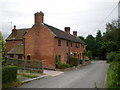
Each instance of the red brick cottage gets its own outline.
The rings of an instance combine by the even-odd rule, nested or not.
[[[85,58],[84,54],[86,49],[86,47],[83,41],[78,38],[77,37],[77,31],[73,31],[73,35],[70,34],[70,27],[65,27],[65,31],[60,30],[54,27],[44,23],[44,15],[42,12],[39,12],[35,13],[35,24],[31,27],[33,28],[21,29],[16,29],[16,26],[14,26],[14,28],[12,31],[12,32],[6,40],[6,45],[7,53],[8,57],[21,59],[30,60],[45,60],[45,64],[46,68],[54,69],[55,67],[55,56],[58,55],[59,55],[61,63],[65,63],[68,61],[68,57],[70,56],[79,58],[79,60]]]

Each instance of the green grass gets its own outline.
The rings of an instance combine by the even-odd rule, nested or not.
[[[23,74],[23,77],[32,78],[38,77],[38,75],[33,75]]]
[[[15,81],[4,83],[6,84],[2,84],[2,88],[12,88],[17,87],[21,85],[21,82],[18,80],[13,80]]]
[[[119,71],[118,66],[119,64],[116,62],[112,62],[108,70],[107,75],[107,88],[120,88],[119,84],[120,86],[120,79],[119,81],[120,77],[119,79],[118,69]]]

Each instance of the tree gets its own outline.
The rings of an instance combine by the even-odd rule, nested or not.
[[[108,42],[104,42],[101,47],[100,50],[101,48],[101,55],[102,59],[106,59],[107,52],[108,53],[109,53],[113,51],[117,51],[117,43],[112,41],[106,41]]]
[[[5,51],[6,47],[5,49],[5,44],[1,31],[0,34],[0,59],[4,60],[5,58]]]
[[[85,40],[86,45],[87,45],[86,49],[92,51],[92,56],[95,57],[96,55],[96,43],[95,39],[92,35],[88,35]]]
[[[85,41],[85,38],[82,36],[78,36],[78,38],[79,38],[84,41]]]
[[[97,47],[96,52],[96,58],[97,56],[100,60],[101,58],[101,48],[103,41],[102,35],[100,29],[97,33],[96,38],[96,49]]]
[[[88,49],[87,54],[88,57],[91,61],[92,57],[92,51],[89,51]]]
[[[116,42],[117,43],[117,47],[119,47],[116,49],[120,50],[120,28],[118,28],[118,21],[112,21],[112,23],[110,23],[106,24],[106,31],[103,35],[103,38],[104,42],[111,41]]]
[[[101,55],[99,55],[103,58],[101,59],[106,59],[107,52],[108,53],[109,53],[113,51],[115,52],[120,50],[120,29],[118,27],[118,22],[116,21],[112,21],[112,23],[107,23],[106,26],[106,32],[103,33],[103,37],[101,38],[103,38],[103,42],[101,46],[100,51]]]

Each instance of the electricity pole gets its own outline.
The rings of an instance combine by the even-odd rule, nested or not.
[[[120,2],[119,0],[118,7],[118,28],[120,28]]]

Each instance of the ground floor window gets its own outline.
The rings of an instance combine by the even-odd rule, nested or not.
[[[30,55],[28,55],[27,58],[27,60],[30,60]]]
[[[22,59],[22,55],[18,55],[18,59]]]
[[[18,55],[18,64],[22,64],[22,55]]]
[[[78,54],[74,53],[74,57]]]
[[[68,61],[66,61],[68,64],[69,57],[68,53],[66,53],[66,60]]]
[[[61,61],[61,55],[59,55],[59,61]]]
[[[11,53],[10,58],[14,58],[14,55],[12,54]]]

